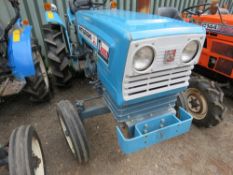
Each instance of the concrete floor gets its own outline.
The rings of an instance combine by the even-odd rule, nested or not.
[[[56,90],[54,98],[49,103],[37,105],[34,105],[27,101],[27,97],[22,95],[13,97],[0,106],[0,142],[3,143],[7,142],[12,130],[20,125],[27,124],[32,124],[36,129],[42,141],[46,162],[48,175],[118,175],[122,174],[127,175],[131,174],[146,175],[165,175],[169,174],[180,175],[233,175],[233,101],[225,98],[225,103],[228,109],[225,115],[225,120],[219,125],[213,128],[207,129],[202,129],[192,126],[191,131],[184,135],[153,146],[149,148],[128,156],[122,155],[118,147],[115,132],[115,123],[111,115],[101,116],[97,118],[91,119],[85,122],[85,126],[89,140],[91,156],[89,163],[83,165],[79,165],[72,155],[66,143],[58,122],[55,111],[55,106],[58,101],[62,99],[68,99],[72,101],[76,99],[82,99],[86,94],[91,95],[95,93],[87,84],[87,82],[81,82],[76,81],[72,88],[65,90]],[[0,170],[1,175],[6,175],[6,170]]]

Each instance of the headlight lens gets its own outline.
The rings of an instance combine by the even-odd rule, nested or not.
[[[51,4],[51,11],[56,12],[58,11],[57,6],[55,4]]]
[[[182,53],[182,55],[181,59],[183,63],[187,63],[191,61],[196,55],[198,51],[199,47],[199,42],[197,41],[192,41],[188,43],[184,49]]]
[[[153,62],[155,55],[154,49],[149,46],[144,46],[146,47],[143,47],[136,52],[133,58],[133,64],[134,68],[138,71],[143,71],[150,67]]]

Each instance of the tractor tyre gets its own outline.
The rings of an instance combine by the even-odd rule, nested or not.
[[[80,163],[86,163],[89,159],[89,147],[85,130],[82,122],[77,111],[73,105],[67,100],[63,101],[60,101],[57,105],[57,113],[60,123],[63,132],[68,145],[72,152],[74,156],[79,162]]]
[[[68,53],[65,39],[64,39],[62,27],[59,25],[51,24],[47,24],[46,26],[45,24],[43,28],[44,32],[44,40],[47,47],[47,53],[48,61],[51,71],[51,73],[54,79],[55,83],[58,87],[69,87],[71,84],[72,78],[72,74],[70,68],[70,60],[68,57]]]
[[[44,156],[40,140],[36,132],[32,126],[22,126],[20,127],[15,129],[12,133],[10,137],[9,146],[9,169],[10,175],[45,175],[46,173]]]
[[[215,82],[204,79],[197,77],[192,77],[190,81],[190,84],[188,88],[184,93],[180,93],[178,96],[177,102],[176,106],[180,106],[187,110],[193,117],[193,122],[196,126],[201,127],[211,127],[215,126],[220,123],[223,119],[223,116],[225,109],[223,102],[223,99],[224,95],[221,89]]]
[[[33,43],[32,44],[32,51],[33,59],[35,70],[35,75],[30,77],[26,78],[26,85],[23,91],[30,95],[30,100],[34,102],[43,102],[48,101],[50,100],[52,91],[50,82],[49,77],[47,73],[46,67],[43,60],[41,53],[41,49],[40,48],[37,44]]]
[[[224,96],[229,98],[232,99],[233,99],[233,82],[230,82],[229,86],[227,87],[222,88],[223,92],[224,92]]]

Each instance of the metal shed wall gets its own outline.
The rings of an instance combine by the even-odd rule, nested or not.
[[[23,19],[28,19],[31,25],[33,25],[33,34],[38,40],[44,52],[44,48],[43,35],[41,29],[41,27],[44,23],[44,14],[43,3],[46,2],[51,2],[57,5],[60,15],[64,18],[65,9],[67,8],[67,0],[20,0],[21,4],[20,3],[21,14]],[[184,9],[186,7],[197,4],[199,0],[151,0],[151,4],[150,11],[151,13],[155,13],[156,8],[166,6],[172,6],[177,8],[180,10]],[[0,0],[0,23],[4,24],[5,26],[14,15],[14,11],[7,0]],[[135,11],[137,6],[136,0],[117,0],[119,9],[131,10]],[[221,5],[225,2],[231,1],[233,0],[221,0],[220,6]],[[232,13],[233,11],[233,2],[231,2],[231,6],[230,9]],[[103,0],[95,0],[98,2],[103,2]]]

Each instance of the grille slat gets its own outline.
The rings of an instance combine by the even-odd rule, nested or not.
[[[191,71],[193,68],[193,66],[184,66],[182,67],[172,68],[159,71],[153,72],[149,74],[145,74],[137,76],[126,76],[124,80],[123,88],[124,90],[124,94],[129,97],[140,97],[157,93],[159,93],[171,90],[188,86],[188,80],[190,79]]]
[[[171,90],[180,88],[188,86],[189,84],[188,82],[184,82],[186,83],[171,86],[164,88],[156,89],[152,91],[145,91],[142,93],[137,93],[127,94],[128,96],[132,96],[136,95],[138,96],[139,94],[139,97],[151,95],[151,92],[155,93],[153,94],[165,92]]]
[[[191,71],[193,68],[193,66],[184,66],[186,67],[181,67],[173,69],[169,69],[153,72],[155,73],[146,74],[135,76],[126,76],[125,79],[126,82],[131,81],[135,81],[148,79],[149,76],[151,78],[152,77],[165,76],[163,75],[173,74],[189,70]]]
[[[172,73],[167,75],[167,74],[164,76],[157,76],[153,77],[149,76],[147,79],[143,79],[141,80],[128,83],[127,82],[124,86],[124,88],[129,88],[138,86],[142,85],[146,83],[146,84],[150,83],[148,84],[153,84],[158,82],[159,83],[161,81],[165,81],[171,79],[178,78],[191,75],[191,70],[189,70],[184,72],[178,73]]]
[[[137,87],[129,89],[127,89],[127,93],[134,93],[138,91],[149,90],[155,88],[162,87],[166,87],[170,86],[175,83],[182,82],[180,83],[184,83],[189,80],[189,76],[185,76],[185,77],[173,80],[168,79],[168,80],[162,82],[151,84],[149,84],[149,83],[144,86]]]

